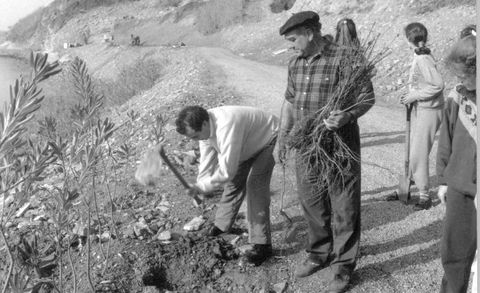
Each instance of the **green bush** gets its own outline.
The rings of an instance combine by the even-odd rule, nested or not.
[[[208,2],[198,10],[197,21],[197,26],[200,32],[204,34],[211,34],[231,25],[239,22],[243,19],[245,12],[246,5],[248,1],[244,0],[231,0],[227,1],[223,0],[212,0]]]

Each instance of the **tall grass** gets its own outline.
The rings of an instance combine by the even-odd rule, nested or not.
[[[411,7],[413,11],[417,14],[422,14],[429,13],[444,7],[456,7],[466,5],[475,5],[476,1],[474,0],[420,0],[418,1],[412,1]]]
[[[107,108],[120,105],[127,101],[132,97],[142,92],[151,88],[163,74],[168,61],[164,60],[158,61],[151,59],[145,59],[139,58],[130,65],[125,66],[121,69],[116,78],[112,79],[101,79],[92,77],[92,81],[97,91],[105,97],[103,107]],[[79,102],[78,96],[72,91],[74,81],[70,70],[65,70],[47,82],[44,87],[47,97],[44,101],[44,107],[40,109],[38,114],[40,125],[37,125],[34,131],[45,137],[49,136],[49,129],[48,124],[52,125],[52,121],[49,121],[50,117],[55,117],[55,130],[61,136],[72,132],[72,125],[71,120],[75,118],[75,113],[71,111]]]
[[[123,67],[115,79],[107,80],[97,80],[96,84],[98,85],[99,91],[103,93],[106,98],[106,102],[108,106],[113,106],[122,104],[132,97],[152,87],[164,73],[165,67],[167,61],[157,61],[152,59],[138,58],[130,65]]]
[[[198,10],[197,19],[198,30],[204,34],[211,34],[216,32],[235,23],[237,23],[241,21],[245,15],[245,9],[248,2],[247,0],[231,0],[227,1],[223,0],[210,0]]]

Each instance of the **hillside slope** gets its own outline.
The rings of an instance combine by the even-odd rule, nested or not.
[[[296,1],[290,10],[275,14],[270,11],[270,1],[245,1],[238,24],[233,23],[215,33],[204,35],[201,29],[207,20],[214,26],[221,24],[222,19],[230,17],[237,1],[233,1],[230,8],[212,4],[209,9],[217,8],[221,10],[204,13],[206,3],[215,3],[219,0],[213,0],[209,2],[193,0],[176,1],[175,6],[169,6],[167,1],[145,0],[147,1],[120,1],[117,5],[101,6],[88,10],[82,10],[65,21],[61,27],[49,28],[43,43],[43,48],[59,58],[72,53],[72,49],[63,49],[64,42],[81,42],[81,32],[89,31],[89,42],[86,47],[103,44],[107,55],[109,47],[113,58],[118,50],[124,50],[129,44],[131,34],[139,36],[143,46],[168,46],[177,45],[182,42],[188,46],[223,47],[245,57],[266,63],[285,65],[291,55],[287,53],[274,56],[273,52],[289,46],[278,34],[278,29],[291,14],[303,10],[312,10],[320,12],[323,34],[334,34],[337,20],[343,17],[350,17],[356,22],[360,37],[368,38],[379,33],[377,49],[389,48],[391,53],[378,67],[378,74],[374,82],[377,92],[383,101],[395,104],[404,87],[406,79],[406,72],[410,66],[411,54],[403,35],[403,28],[408,22],[419,21],[425,24],[429,30],[429,44],[447,83],[447,89],[455,82],[444,67],[443,60],[453,42],[457,39],[459,30],[468,24],[475,22],[475,11],[471,1],[435,2],[426,0],[418,1],[371,0],[367,1],[342,1],[312,0]],[[114,38],[113,42],[102,43],[105,36]],[[38,32],[45,37],[45,30]]]

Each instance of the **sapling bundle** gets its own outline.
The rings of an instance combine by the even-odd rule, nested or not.
[[[324,122],[333,111],[348,111],[356,107],[369,106],[366,104],[373,104],[373,95],[366,94],[372,89],[371,79],[375,74],[375,65],[381,61],[389,52],[386,48],[379,51],[374,51],[379,35],[372,37],[358,48],[340,48],[336,61],[339,65],[339,81],[335,88],[330,88],[330,95],[327,102],[324,106],[296,123],[288,135],[289,148],[295,149],[306,167],[305,178],[321,187],[327,182],[334,182],[338,180],[343,180],[345,173],[352,169],[354,163],[360,160],[358,154],[351,150],[346,141],[349,135],[347,126],[336,130],[329,130]]]

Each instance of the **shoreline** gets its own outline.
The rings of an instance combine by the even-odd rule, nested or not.
[[[29,57],[30,53],[32,50],[24,48],[20,49],[10,49],[0,48],[0,57],[5,58],[9,58],[16,59],[22,61],[29,62]]]

